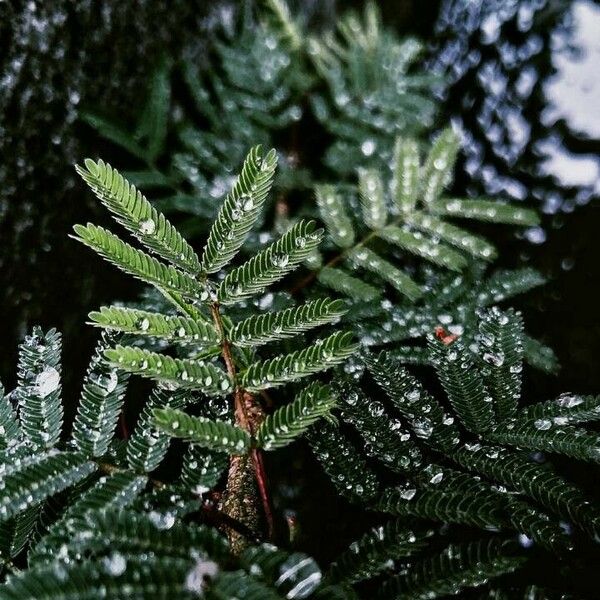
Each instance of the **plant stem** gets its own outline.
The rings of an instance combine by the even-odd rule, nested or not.
[[[224,513],[251,528],[256,527],[258,511],[253,500],[252,485],[256,484],[261,498],[269,539],[273,533],[273,520],[267,486],[267,480],[262,457],[258,449],[253,448],[248,456],[233,456],[231,459],[226,492],[222,508]],[[222,342],[222,354],[228,374],[234,383],[235,423],[253,436],[264,417],[262,409],[252,396],[237,384],[235,364],[231,351],[231,347],[226,335],[217,302],[211,306],[211,313]],[[243,548],[245,541],[238,535],[228,530],[232,548],[239,551]]]

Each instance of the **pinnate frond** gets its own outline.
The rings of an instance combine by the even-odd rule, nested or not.
[[[226,452],[230,454],[244,454],[250,447],[251,439],[248,433],[240,428],[223,421],[214,421],[204,417],[194,417],[182,411],[169,408],[158,408],[153,410],[154,426],[173,437],[183,438],[200,446],[215,450]]]
[[[600,419],[600,396],[582,396],[575,394],[566,393],[553,400],[537,403],[523,409],[525,417],[531,420],[544,419],[548,419],[557,425],[565,425],[584,422],[594,421]]]
[[[376,496],[379,488],[379,482],[374,471],[368,467],[362,455],[346,436],[335,426],[322,420],[312,429],[308,433],[308,439],[314,454],[339,494],[353,502],[368,502]]]
[[[110,363],[118,369],[163,382],[169,382],[181,387],[198,389],[209,395],[215,396],[226,394],[232,389],[232,383],[226,374],[219,368],[210,363],[189,359],[180,359],[142,349],[136,347],[118,345],[114,348],[107,349],[104,354]]]
[[[231,261],[244,242],[260,213],[271,187],[277,162],[277,157],[275,151],[271,150],[263,157],[260,145],[251,149],[244,162],[241,173],[225,200],[212,227],[201,258],[202,269],[207,273],[215,273]]]
[[[267,313],[260,315],[254,315],[236,324],[229,335],[229,339],[238,346],[251,347],[262,345],[270,342],[289,338],[315,327],[329,323],[337,319],[345,313],[344,303],[339,300],[332,300],[323,298],[280,311]]]
[[[98,311],[94,311],[89,314],[92,324],[111,330],[145,336],[154,336],[171,342],[184,343],[193,343],[198,345],[219,344],[219,336],[214,326],[207,321],[180,316],[169,316],[158,313],[129,308],[114,306],[108,307],[104,306]]]
[[[310,255],[320,242],[322,235],[322,229],[316,229],[315,221],[300,221],[294,225],[277,241],[240,266],[230,271],[219,287],[218,294],[219,301],[224,304],[229,304],[237,302],[258,293],[281,279],[295,268]]]
[[[355,243],[355,233],[352,221],[348,215],[341,195],[333,185],[317,185],[315,188],[315,193],[317,204],[321,218],[326,225],[328,233],[335,244],[341,248],[349,248]]]
[[[531,226],[539,224],[539,218],[536,212],[532,210],[508,204],[503,204],[493,200],[446,198],[431,203],[428,208],[433,214],[498,223]]]
[[[101,227],[90,224],[86,226],[75,225],[74,230],[76,234],[75,239],[90,247],[100,255],[126,273],[154,286],[179,293],[186,297],[196,299],[201,296],[203,289],[194,278],[172,266],[162,263],[153,257],[139,250],[124,242],[117,236]]]
[[[367,302],[373,300],[381,295],[381,290],[365,282],[361,279],[350,275],[340,269],[329,267],[323,267],[318,274],[318,281],[323,285],[356,300]]]
[[[4,521],[14,516],[20,512],[73,485],[95,471],[96,465],[88,461],[86,456],[78,453],[52,451],[42,452],[23,458],[12,455],[6,451],[0,457],[3,487],[0,491],[0,521]]]
[[[398,291],[406,296],[411,300],[415,300],[422,295],[422,291],[417,283],[391,263],[380,256],[376,252],[365,246],[358,246],[349,251],[348,258],[350,262],[357,266],[372,272],[392,285]]]
[[[447,128],[440,133],[434,142],[426,159],[421,174],[420,186],[422,198],[425,204],[429,204],[438,198],[447,184],[452,176],[457,154],[460,146],[458,136],[451,128]]]
[[[495,404],[495,412],[499,421],[516,416],[518,402],[521,392],[521,374],[523,366],[523,323],[520,314],[511,309],[500,311],[496,306],[482,314],[479,323],[479,332],[477,337],[480,347],[481,356],[483,364],[482,371]]]
[[[218,451],[210,450],[200,445],[192,443],[188,445],[183,457],[183,461],[181,475],[181,482],[188,489],[197,494],[201,494],[215,487],[227,468],[229,463],[229,457],[227,453]]]
[[[63,409],[61,399],[61,336],[54,328],[45,333],[36,326],[31,335],[27,336],[19,348],[18,375],[18,386],[15,392],[19,407],[19,419],[24,438],[36,446],[51,448],[59,441],[63,420]]]
[[[127,442],[126,453],[129,466],[139,472],[150,472],[157,468],[164,458],[168,450],[170,442],[170,436],[161,431],[157,431],[153,426],[153,412],[155,408],[168,407],[178,409],[184,407],[187,401],[187,392],[183,390],[172,391],[156,387],[153,391],[149,399],[144,406],[134,430]]]
[[[93,457],[98,457],[105,454],[114,435],[117,422],[122,408],[129,375],[109,365],[104,356],[104,351],[111,346],[112,341],[108,334],[104,333],[96,347],[94,356],[89,366],[83,383],[83,387],[73,427],[72,437],[78,450]]]
[[[21,432],[17,414],[9,396],[4,396],[4,388],[0,382],[0,450],[19,442],[21,436]]]
[[[412,565],[409,570],[384,582],[376,596],[377,600],[393,598],[402,598],[408,600],[418,600],[440,598],[458,594],[462,590],[482,586],[492,579],[515,571],[525,562],[526,557],[515,554],[510,543],[504,540],[494,538],[460,544],[452,544],[439,553]]]
[[[428,393],[419,382],[386,353],[382,353],[377,356],[366,356],[365,361],[370,372],[377,383],[387,394],[401,414],[406,418],[417,436],[433,447],[448,452],[459,442],[460,436],[453,418],[448,416],[439,402]]]
[[[313,383],[301,391],[292,402],[278,409],[266,417],[259,427],[256,436],[257,445],[266,450],[273,450],[286,446],[305,433],[317,420],[328,415],[336,403],[336,395],[330,386]]]
[[[83,167],[77,165],[76,170],[100,200],[115,216],[116,220],[126,228],[149,249],[162,258],[193,275],[200,271],[200,262],[195,252],[163,214],[158,212],[138,189],[127,181],[118,171],[101,160],[95,162],[90,159],[86,159]]]
[[[345,361],[356,349],[356,345],[351,342],[352,334],[348,332],[337,332],[326,338],[319,340],[312,345],[304,349],[252,364],[240,374],[239,383],[246,389],[253,391],[279,386],[331,368]]]
[[[443,341],[431,337],[428,342],[432,362],[441,383],[455,412],[469,431],[478,432],[490,429],[494,423],[494,416],[492,399],[473,363],[470,352],[466,349],[460,340],[446,345]]]
[[[409,138],[398,137],[395,143],[394,152],[394,177],[392,183],[393,198],[400,213],[412,213],[415,207],[417,201],[419,190],[420,159],[418,146],[416,141]]]
[[[427,543],[427,538],[431,536],[433,532],[425,530],[413,530],[400,520],[392,520],[384,525],[371,529],[358,540],[352,543],[348,549],[334,561],[329,572],[332,580],[353,583],[372,578],[384,570],[390,561],[411,556],[423,550]]]
[[[363,220],[367,227],[374,230],[381,229],[386,224],[388,213],[386,205],[385,194],[382,180],[380,175],[376,170],[370,169],[360,169],[358,174],[359,178],[359,190],[360,194]]]

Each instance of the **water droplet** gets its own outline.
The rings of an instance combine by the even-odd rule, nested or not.
[[[156,229],[156,223],[151,219],[147,219],[140,222],[140,231],[144,234],[150,235],[154,233]]]
[[[60,384],[60,374],[54,367],[48,366],[35,377],[34,386],[35,392],[39,397],[44,398],[56,390]]]

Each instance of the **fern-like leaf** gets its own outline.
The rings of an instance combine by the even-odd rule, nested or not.
[[[228,338],[238,346],[247,347],[257,346],[278,340],[286,339],[313,328],[330,322],[337,319],[345,313],[344,304],[341,300],[332,300],[324,298],[308,302],[302,305],[277,312],[268,313],[261,315],[254,315],[235,325]]]
[[[424,439],[428,444],[445,452],[450,452],[460,442],[460,435],[453,418],[446,415],[442,407],[420,384],[417,380],[413,377],[386,353],[381,353],[378,357],[367,356],[365,360],[368,367],[375,380],[389,396],[395,406],[408,421],[418,437]]]
[[[515,417],[517,410],[517,405],[521,392],[521,378],[523,355],[523,324],[521,316],[513,310],[500,311],[496,306],[482,314],[479,324],[479,332],[477,339],[480,345],[483,364],[482,371],[495,404],[495,411],[499,421]]]
[[[419,231],[412,231],[394,226],[387,226],[380,232],[380,236],[387,241],[411,253],[421,257],[433,263],[457,272],[461,272],[466,267],[467,263],[464,257],[453,249],[438,241],[434,241],[425,237]]]
[[[0,493],[0,521],[4,521],[14,516],[20,512],[73,485],[96,470],[96,465],[88,461],[84,455],[76,453],[60,453],[56,451],[48,451],[23,458],[15,457],[6,453],[0,458],[2,473],[2,489]]]
[[[0,382],[0,450],[15,444],[20,440],[21,432],[17,414],[13,406],[9,396],[4,396],[4,388]]]
[[[183,438],[203,447],[215,450],[227,452],[231,454],[244,454],[250,447],[251,439],[248,433],[242,429],[223,421],[215,421],[202,417],[191,416],[182,411],[169,408],[153,409],[154,426],[173,437]]]
[[[399,520],[393,520],[384,525],[372,529],[350,545],[350,548],[335,560],[330,569],[330,575],[333,580],[339,582],[355,583],[359,581],[372,578],[384,570],[390,561],[411,556],[423,550],[427,543],[427,539],[433,532],[425,530],[417,531],[408,528],[406,524]]]
[[[354,277],[339,269],[330,267],[323,267],[318,274],[318,281],[323,285],[356,300],[368,302],[373,300],[381,295],[381,290],[363,281],[360,278]]]
[[[333,391],[329,386],[313,383],[300,392],[291,403],[278,409],[274,413],[267,416],[258,429],[256,436],[258,446],[268,451],[286,446],[299,437],[320,418],[328,415],[336,403],[336,397]]]
[[[197,494],[201,494],[215,487],[229,464],[229,456],[225,452],[221,452],[208,449],[196,444],[189,444],[189,445],[183,457],[183,461],[181,475],[181,482],[186,488]]]
[[[101,160],[97,162],[86,158],[84,167],[77,166],[76,170],[106,207],[115,215],[116,220],[126,228],[148,248],[162,258],[193,275],[200,271],[200,262],[195,252],[165,217],[155,209],[140,191],[126,180],[118,171]]]
[[[379,482],[375,473],[369,468],[361,454],[345,435],[334,426],[329,423],[322,421],[308,432],[308,440],[316,457],[339,494],[353,502],[368,502],[376,496],[379,488]]]
[[[227,196],[212,227],[201,258],[202,269],[208,273],[216,273],[224,266],[229,263],[241,247],[258,216],[270,190],[277,162],[276,151],[270,150],[263,158],[260,146],[252,148],[245,160],[241,173],[229,194]]]
[[[216,396],[228,393],[232,388],[232,383],[226,374],[219,368],[209,363],[188,359],[179,359],[135,347],[118,345],[114,348],[107,349],[104,354],[110,363],[121,370],[164,382],[170,382],[182,387],[199,389],[208,395]]]
[[[188,400],[185,391],[169,391],[164,389],[156,388],[145,405],[136,424],[135,428],[127,443],[126,453],[129,466],[139,472],[150,472],[157,468],[167,453],[170,442],[170,436],[153,428],[153,411],[157,408],[168,407],[176,409],[183,408]]]
[[[458,594],[464,589],[483,586],[492,579],[515,571],[525,562],[526,558],[515,554],[508,542],[497,539],[490,539],[462,544],[452,544],[438,554],[424,559],[419,563],[413,564],[406,573],[396,576],[384,582],[376,596],[377,600],[400,598],[404,600],[422,600],[440,598]]]
[[[492,200],[470,199],[444,198],[431,203],[429,209],[433,214],[498,223],[532,226],[539,224],[539,217],[533,210],[500,203]]]
[[[582,396],[566,393],[553,400],[541,403],[537,403],[531,406],[524,408],[524,416],[530,420],[549,419],[556,425],[563,425],[600,420],[600,396]]]
[[[530,449],[558,453],[575,458],[595,462],[600,462],[600,435],[588,433],[581,429],[562,425],[557,425],[549,419],[540,418],[533,421],[518,419],[509,420],[501,423],[486,433],[486,440],[504,445],[510,445]]]
[[[156,259],[124,242],[115,235],[101,227],[88,224],[87,226],[75,225],[74,230],[76,234],[75,239],[90,247],[100,255],[126,273],[154,286],[179,293],[189,298],[198,299],[202,294],[203,290],[199,283],[189,275],[172,266],[163,264]]]
[[[473,432],[480,432],[491,428],[494,423],[494,416],[492,399],[484,385],[480,375],[475,368],[469,352],[459,340],[447,345],[441,340],[429,338],[429,346],[432,363],[455,411],[467,429]]]
[[[318,185],[315,189],[316,198],[321,218],[325,224],[328,232],[335,244],[341,248],[349,248],[355,243],[355,233],[352,221],[348,215],[341,196],[332,185]]]
[[[411,139],[404,139],[400,137],[396,141],[394,151],[394,178],[392,184],[393,198],[401,214],[412,213],[415,207],[419,191],[419,182],[420,160],[419,152],[417,142]]]
[[[224,304],[230,304],[250,297],[283,278],[309,256],[318,245],[322,236],[322,230],[315,228],[315,221],[300,221],[289,229],[280,239],[239,267],[230,271],[219,287],[218,294],[219,301]]]
[[[422,295],[422,291],[416,282],[415,282],[407,275],[401,271],[388,261],[384,259],[371,249],[365,246],[359,246],[353,249],[348,254],[350,262],[357,266],[370,271],[374,273],[392,285],[398,291],[414,301]]]
[[[61,335],[53,329],[44,334],[40,328],[35,327],[31,336],[27,336],[19,348],[18,377],[18,386],[15,393],[19,404],[19,418],[24,438],[37,446],[51,448],[59,441],[63,418],[63,409],[61,401],[61,367],[60,363],[61,343]]]
[[[201,321],[181,316],[168,316],[158,313],[122,307],[113,306],[109,307],[101,307],[100,311],[94,311],[89,314],[92,324],[107,329],[140,335],[159,337],[170,342],[185,343],[193,343],[198,345],[219,344],[219,336],[214,327],[207,321]]]
[[[337,332],[323,339],[304,349],[263,361],[259,361],[252,364],[239,375],[240,384],[246,389],[253,391],[279,386],[331,368],[346,360],[356,349],[356,344],[351,343],[352,334],[348,332]]]
[[[388,214],[385,199],[383,183],[379,174],[376,170],[368,169],[359,169],[359,187],[361,202],[363,220],[367,227],[373,230],[381,229],[386,223]]]
[[[113,437],[116,426],[122,407],[128,380],[128,374],[111,367],[105,360],[103,353],[110,345],[112,341],[108,335],[104,333],[96,348],[95,352],[85,377],[79,405],[73,426],[72,436],[76,447],[81,451],[93,457],[98,457],[105,454]]]
[[[430,204],[439,197],[443,189],[448,183],[453,171],[456,158],[459,148],[459,141],[457,136],[451,128],[442,131],[434,142],[423,167],[420,184],[423,201],[427,204]]]

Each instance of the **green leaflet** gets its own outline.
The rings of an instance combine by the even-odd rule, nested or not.
[[[490,429],[494,423],[494,417],[492,400],[479,374],[475,368],[469,353],[459,340],[447,345],[442,341],[431,338],[428,341],[432,363],[441,382],[455,411],[467,429],[473,432],[481,432]]]
[[[448,183],[452,175],[459,147],[459,140],[457,136],[450,127],[441,132],[435,141],[426,159],[422,172],[420,182],[420,188],[423,200],[425,204],[430,204],[439,197],[443,189]]]
[[[513,419],[500,423],[486,434],[486,440],[495,443],[543,451],[560,453],[574,458],[596,462],[600,462],[600,435],[588,433],[583,430],[568,426],[555,424],[552,420],[544,418],[533,420]]]
[[[476,258],[491,261],[497,257],[497,252],[494,246],[483,238],[454,225],[446,223],[440,219],[420,212],[416,211],[407,216],[407,223],[413,228],[433,236],[444,242],[450,244],[471,255]]]
[[[226,470],[229,464],[229,457],[227,453],[218,451],[210,450],[194,443],[189,444],[183,457],[183,461],[181,475],[181,481],[184,486],[196,494],[201,494],[215,487]]]
[[[191,274],[197,274],[200,269],[199,260],[195,252],[165,217],[154,208],[141,192],[132,185],[115,169],[101,160],[95,162],[90,159],[85,159],[85,168],[77,166],[76,170],[100,200],[115,216],[116,220],[126,228],[149,249],[162,258]]]
[[[266,417],[259,427],[256,436],[257,445],[266,450],[273,450],[286,446],[302,435],[318,420],[322,417],[326,417],[334,407],[336,403],[336,396],[329,386],[313,383],[300,392],[291,403],[280,408]]]
[[[139,472],[150,472],[157,468],[164,458],[170,445],[170,436],[153,428],[153,411],[157,408],[168,407],[178,409],[184,407],[187,402],[187,392],[183,390],[171,391],[157,387],[153,390],[149,399],[144,406],[134,430],[127,442],[126,452],[128,465]]]
[[[339,399],[338,403],[343,419],[355,427],[364,440],[364,452],[370,457],[380,462],[393,472],[403,474],[415,472],[422,468],[423,460],[423,455],[412,436],[385,408],[382,402],[369,398],[357,387],[347,380],[336,381],[335,391]]]
[[[384,582],[376,596],[377,600],[386,600],[392,598],[402,598],[408,600],[432,599],[457,594],[463,589],[484,586],[490,579],[515,571],[525,562],[526,558],[515,554],[510,543],[504,540],[492,538],[478,541],[459,544],[452,544],[436,555],[424,558],[421,562],[411,565],[410,570]]]
[[[310,444],[314,454],[339,494],[353,502],[368,502],[376,496],[379,488],[379,482],[375,473],[366,463],[361,454],[345,435],[336,427],[321,420],[307,435]]]
[[[339,300],[321,299],[311,301],[299,306],[289,308],[282,311],[252,316],[236,324],[229,335],[229,339],[238,346],[247,347],[254,347],[278,340],[286,339],[313,328],[334,321],[345,313],[344,303]]]
[[[348,255],[350,262],[357,266],[373,272],[392,285],[398,291],[406,296],[411,300],[415,300],[422,295],[422,291],[416,282],[389,262],[378,255],[372,250],[365,246],[356,246]]]
[[[276,151],[270,150],[263,158],[260,146],[252,148],[245,160],[241,173],[232,189],[226,198],[212,227],[202,255],[202,269],[208,273],[216,273],[232,259],[241,247],[257,218],[270,190],[277,162]]]
[[[127,567],[118,577],[110,573],[111,559],[92,561],[86,563],[54,564],[29,569],[11,578],[9,583],[0,588],[0,600],[34,600],[42,598],[49,600],[66,600],[71,597],[80,600],[93,600],[104,596],[108,598],[135,598],[147,600],[168,600],[172,598],[194,598],[184,587],[186,573],[190,567],[190,560],[132,556],[124,558],[120,553],[114,561],[118,568],[124,559]]]
[[[239,375],[239,382],[242,387],[251,391],[276,387],[331,368],[346,360],[356,349],[356,344],[351,343],[352,334],[348,332],[337,332],[326,338],[319,340],[312,345],[304,349],[270,359],[253,363]]]
[[[532,210],[500,203],[492,200],[446,198],[434,201],[429,207],[430,210],[433,214],[472,219],[497,223],[513,224],[517,225],[532,226],[539,224],[539,218],[536,212]]]
[[[582,527],[592,538],[600,539],[600,511],[575,487],[546,467],[533,463],[520,453],[509,452],[507,449],[496,446],[484,446],[477,444],[465,446],[456,450],[451,458],[461,466],[508,486],[517,491],[530,497],[560,516],[573,521]]]
[[[104,332],[97,346],[94,355],[86,373],[73,427],[72,436],[78,450],[92,457],[98,457],[105,454],[113,437],[119,416],[123,405],[125,392],[129,378],[128,374],[111,367],[104,358],[104,352],[113,340]]]
[[[320,242],[323,230],[315,229],[315,221],[300,221],[293,226],[277,241],[240,266],[230,271],[218,288],[218,300],[224,304],[230,304],[242,300],[260,292],[265,288],[280,280],[307,258]]]
[[[167,316],[163,314],[115,306],[101,307],[100,311],[94,311],[89,314],[92,324],[112,330],[140,335],[153,336],[179,343],[193,343],[199,345],[205,345],[210,344],[215,345],[219,343],[219,336],[213,325],[208,322],[181,316]]]
[[[193,417],[182,411],[169,408],[155,408],[153,412],[154,419],[152,424],[171,436],[185,439],[206,448],[227,452],[231,454],[243,454],[247,452],[251,443],[251,438],[246,431],[223,421],[215,421],[202,417]]]
[[[12,445],[20,440],[21,434],[20,427],[16,412],[9,397],[4,395],[4,388],[0,382],[0,450]]]
[[[371,529],[358,540],[350,545],[350,548],[337,558],[331,566],[330,575],[333,581],[342,581],[352,583],[372,578],[385,569],[389,561],[407,557],[419,552],[427,545],[426,539],[434,532],[425,530],[413,530],[400,520],[392,520],[384,525]]]
[[[37,504],[49,497],[73,485],[96,470],[96,464],[87,461],[87,457],[82,454],[52,451],[48,451],[29,456],[25,458],[15,457],[6,452],[2,458],[2,479],[3,485],[0,495],[0,521],[4,521],[14,516],[27,508]]]
[[[321,284],[347,296],[353,299],[367,302],[373,300],[381,295],[381,290],[371,285],[364,282],[360,279],[352,276],[339,269],[330,267],[323,267],[318,274],[318,280]]]
[[[402,213],[412,213],[416,205],[419,189],[420,157],[417,142],[411,139],[405,139],[398,137],[395,143],[394,154],[394,178],[392,182],[392,187],[393,197],[398,209]]]
[[[186,297],[196,299],[202,295],[203,289],[197,281],[190,276],[172,266],[164,264],[152,257],[122,241],[116,236],[103,228],[88,224],[87,226],[75,225],[74,230],[77,235],[73,237],[91,248],[107,260],[123,271],[145,282],[164,289],[182,294]]]
[[[61,399],[61,368],[60,359],[62,344],[60,335],[54,328],[45,333],[39,327],[35,327],[31,335],[26,337],[23,343],[19,346],[18,385],[15,394],[18,401],[20,424],[24,439],[39,447],[51,448],[59,441],[63,420],[63,409]]]
[[[378,357],[368,356],[365,360],[368,368],[377,383],[388,395],[398,410],[408,421],[417,437],[424,439],[426,443],[436,448],[441,448],[446,452],[450,452],[460,442],[460,434],[453,418],[445,413],[441,404],[430,395],[420,384],[417,380],[413,377],[386,353],[381,353]]]
[[[521,394],[521,374],[523,366],[523,324],[521,316],[513,310],[500,311],[496,306],[484,312],[479,321],[479,333],[476,339],[480,345],[482,362],[482,371],[495,404],[495,411],[498,422],[516,416],[518,400]]]
[[[358,175],[359,179],[359,190],[360,194],[363,220],[367,227],[374,230],[383,228],[387,220],[388,213],[385,200],[383,183],[379,174],[376,170],[359,169]]]
[[[227,375],[220,369],[212,364],[190,359],[180,359],[134,347],[118,345],[114,348],[107,349],[104,354],[110,363],[121,370],[164,382],[171,382],[181,387],[199,389],[209,395],[223,395],[232,390],[232,384]]]
[[[537,403],[523,409],[524,415],[531,420],[544,419],[550,419],[555,425],[564,425],[576,423],[592,421],[600,419],[600,396],[581,396],[574,394],[563,394],[556,399],[541,403]]]
[[[343,199],[336,189],[334,185],[319,185],[315,187],[315,195],[320,214],[334,243],[341,248],[347,248],[352,246],[355,241],[355,231],[351,220],[346,211]]]
[[[463,256],[451,248],[437,241],[433,241],[423,236],[420,232],[416,232],[390,225],[384,228],[380,233],[380,237],[393,244],[405,250],[423,258],[433,263],[457,272],[461,271],[466,267],[467,262]]]
[[[446,522],[466,524],[484,528],[500,528],[506,523],[501,501],[486,494],[463,494],[434,490],[418,490],[408,487],[404,489],[389,489],[384,492],[375,505],[377,510],[398,516],[412,516]]]

